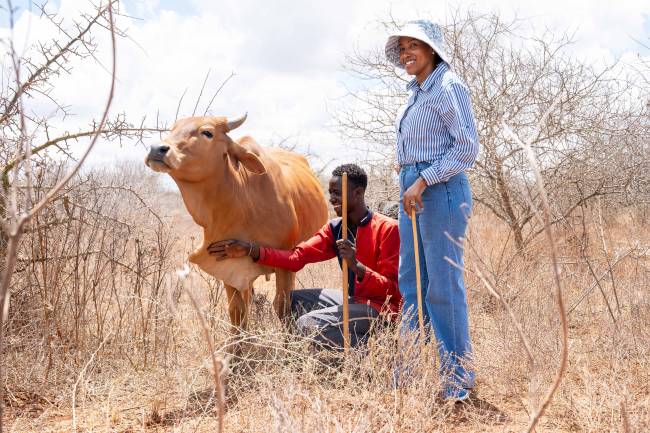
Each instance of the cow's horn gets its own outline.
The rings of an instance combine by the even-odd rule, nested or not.
[[[226,124],[227,130],[228,131],[234,130],[243,124],[247,117],[247,113],[244,113],[243,115],[238,118],[232,120],[228,120]]]

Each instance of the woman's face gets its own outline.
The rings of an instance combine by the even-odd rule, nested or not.
[[[420,78],[424,79],[434,70],[434,53],[431,47],[424,42],[413,38],[402,36],[399,40],[399,59],[401,64],[404,65],[405,71],[410,75],[414,75],[421,83]]]

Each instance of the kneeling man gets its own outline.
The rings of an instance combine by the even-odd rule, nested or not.
[[[311,238],[299,244],[291,250],[281,250],[260,246],[250,242],[234,239],[218,241],[209,245],[208,250],[218,260],[249,256],[260,264],[276,268],[282,268],[297,272],[307,264],[325,261],[337,256],[340,266],[343,259],[348,263],[349,297],[349,326],[351,345],[355,346],[366,340],[373,321],[381,315],[393,320],[399,312],[401,298],[397,283],[399,251],[399,237],[397,221],[368,209],[365,202],[365,190],[367,186],[367,174],[357,164],[344,164],[333,170],[329,186],[330,201],[338,217],[330,221]],[[341,289],[314,288],[291,291],[291,313],[301,334],[314,336],[319,343],[330,348],[341,348],[343,344],[343,295]],[[348,179],[348,240],[342,240],[342,175],[346,171]]]

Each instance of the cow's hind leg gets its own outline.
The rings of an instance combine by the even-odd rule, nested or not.
[[[291,290],[294,290],[295,286],[295,274],[296,273],[281,269],[276,269],[276,294],[273,303],[276,313],[281,321],[286,323],[288,317],[290,306],[289,295]]]
[[[225,284],[226,291],[228,302],[228,309],[231,325],[231,334],[237,334],[240,329],[247,329],[252,295],[252,288],[240,291],[231,286]]]

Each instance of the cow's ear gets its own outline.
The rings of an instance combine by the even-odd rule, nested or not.
[[[236,159],[248,170],[255,174],[261,175],[266,173],[266,169],[263,163],[256,154],[250,151],[246,151],[245,153],[236,156]]]
[[[234,142],[230,142],[228,153],[235,163],[243,165],[246,169],[255,174],[261,175],[266,173],[266,168],[257,155],[244,147]]]

